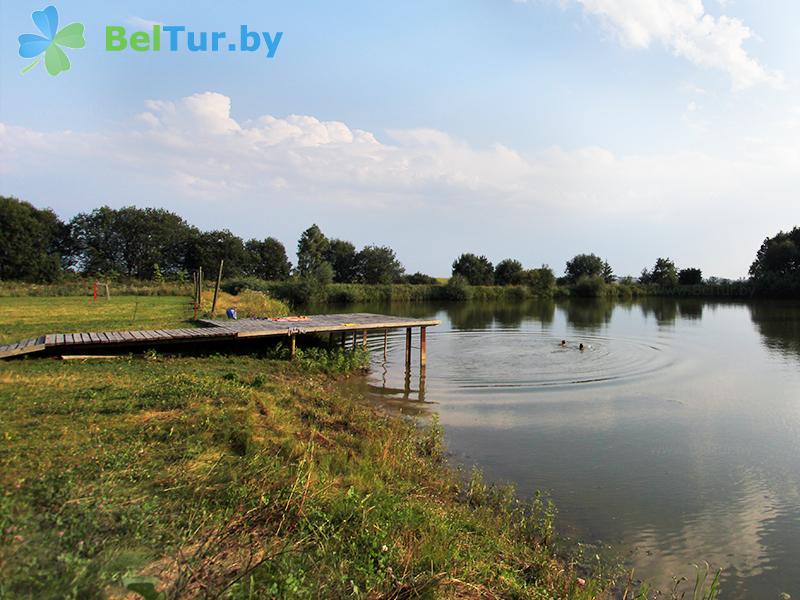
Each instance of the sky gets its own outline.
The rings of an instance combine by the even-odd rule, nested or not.
[[[511,256],[531,268],[547,263],[559,274],[573,255],[591,251],[607,259],[618,275],[635,275],[664,255],[681,267],[700,267],[706,276],[742,277],[764,238],[800,224],[800,3],[790,0],[412,0],[402,2],[244,1],[58,1],[59,28],[76,21],[85,24],[86,47],[65,50],[72,68],[52,77],[41,64],[21,75],[31,60],[19,56],[18,35],[38,32],[31,15],[48,4],[18,0],[0,3],[0,192],[52,209],[64,219],[103,205],[164,207],[204,230],[226,228],[245,238],[278,237],[293,259],[299,233],[316,222],[328,236],[393,247],[406,269],[445,277],[460,252],[484,254],[495,262]],[[189,52],[182,37],[177,51],[142,52],[105,50],[106,26],[151,32],[154,23],[200,32],[222,31],[238,43],[241,27],[282,36],[272,59],[263,51]]]

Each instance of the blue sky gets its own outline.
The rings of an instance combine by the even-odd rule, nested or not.
[[[47,4],[21,1],[0,4],[0,192],[54,208],[64,219],[102,204],[162,206],[203,228],[228,228],[244,237],[278,236],[292,254],[299,232],[316,221],[329,236],[394,246],[407,269],[447,275],[453,258],[463,251],[484,253],[495,261],[511,256],[533,267],[547,262],[561,273],[564,261],[579,252],[596,252],[607,258],[619,274],[635,274],[662,255],[720,276],[743,276],[762,238],[800,223],[800,35],[800,4],[788,1],[720,0],[504,0],[428,2],[235,2],[223,7],[213,2],[69,2],[57,2],[61,26],[76,20],[86,25],[87,48],[67,51],[73,68],[53,78],[41,67],[20,75],[27,62],[18,56],[17,35],[36,31],[30,15]],[[187,26],[189,30],[238,32],[239,26],[284,34],[274,59],[261,53],[105,52],[103,36],[106,24],[149,30],[148,22]]]

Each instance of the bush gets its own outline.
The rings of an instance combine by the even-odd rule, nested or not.
[[[460,275],[453,275],[443,289],[443,299],[454,301],[464,301],[469,300],[472,295],[472,291],[466,278]]]
[[[572,292],[576,295],[582,297],[600,297],[604,295],[606,291],[606,283],[602,276],[598,275],[588,276],[590,275],[581,275],[572,288]]]

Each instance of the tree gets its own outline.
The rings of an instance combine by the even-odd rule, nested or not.
[[[190,226],[179,216],[163,209],[128,207],[116,209],[105,206],[88,213],[80,213],[72,219],[69,226],[74,250],[75,266],[86,274],[107,274],[120,273],[128,276],[149,279],[153,277],[156,263],[163,274],[176,274],[185,268],[191,239],[198,234],[197,230]]]
[[[786,296],[800,296],[800,228],[795,227],[787,233],[782,231],[771,238],[766,238],[759,249],[749,271],[756,293],[763,294]]]
[[[366,246],[358,253],[357,258],[359,278],[365,283],[370,284],[387,284],[400,280],[404,273],[404,269],[401,263],[397,259],[393,250],[387,247],[370,246]]]
[[[544,264],[541,268],[535,269],[530,269],[523,272],[521,276],[521,282],[528,286],[534,294],[541,296],[551,296],[556,288],[556,278],[551,268]]]
[[[12,197],[0,197],[0,280],[15,279],[36,282],[50,282],[60,278],[63,263],[67,257],[68,229],[50,209],[41,210],[28,203]]]
[[[502,285],[502,286],[521,283],[521,281],[523,274],[523,265],[518,260],[512,259],[505,259],[497,264],[494,271],[494,280],[496,285]]]
[[[686,268],[680,270],[678,274],[678,285],[698,285],[702,283],[702,271],[697,268]]]
[[[426,274],[420,272],[416,272],[412,274],[405,276],[405,281],[410,284],[415,285],[436,285],[438,282],[436,278]]]
[[[676,285],[678,281],[678,277],[677,270],[673,261],[668,258],[658,258],[652,270],[649,274],[649,282],[664,287],[672,287]]]
[[[333,269],[334,277],[334,281],[341,283],[351,283],[357,280],[358,274],[358,259],[355,247],[351,242],[338,239],[334,239],[329,242],[327,250],[324,255],[326,261],[330,263]]]
[[[476,256],[475,254],[465,253],[458,257],[452,266],[452,276],[459,275],[464,277],[470,285],[492,285],[494,282],[494,269],[492,263],[484,256]]]
[[[598,276],[605,279],[607,263],[601,258],[593,254],[579,254],[567,262],[565,271],[568,282],[575,283],[583,276],[592,277]]]
[[[247,265],[248,255],[243,240],[226,229],[197,233],[191,238],[187,260],[187,270],[193,270],[202,265],[205,279],[215,276],[219,267],[220,260],[224,259],[224,276],[229,277],[236,277],[244,274]]]
[[[616,278],[613,272],[612,268],[607,261],[603,261],[603,269],[601,275],[606,283],[613,283]]]
[[[298,258],[297,271],[301,277],[309,276],[317,270],[321,263],[326,262],[326,256],[329,246],[329,242],[318,226],[314,224],[303,232],[298,242],[297,256]]]
[[[250,239],[245,245],[247,256],[246,272],[262,279],[276,281],[289,279],[291,264],[288,259],[284,245],[274,237],[269,237],[263,240]]]

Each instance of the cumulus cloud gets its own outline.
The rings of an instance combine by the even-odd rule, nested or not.
[[[726,155],[691,149],[645,154],[621,154],[599,146],[571,148],[551,147],[528,152],[499,144],[477,147],[437,129],[400,129],[378,134],[338,121],[325,121],[310,115],[263,115],[249,120],[235,119],[229,97],[211,91],[175,100],[151,100],[128,123],[97,131],[44,131],[0,123],[0,193],[17,195],[49,205],[66,216],[106,203],[159,205],[196,219],[213,219],[213,225],[258,232],[265,222],[309,220],[326,214],[353,230],[399,220],[436,229],[437,240],[444,237],[438,223],[460,223],[448,243],[463,244],[469,235],[464,228],[521,228],[547,237],[554,226],[615,240],[622,223],[632,232],[649,232],[642,243],[649,244],[653,233],[672,230],[687,236],[685,252],[718,253],[719,273],[738,273],[726,265],[746,264],[763,236],[800,218],[795,198],[800,182],[800,146],[795,135],[781,140],[742,140],[741,146],[729,146]],[[636,264],[619,268],[638,273],[638,257],[620,258]],[[747,235],[754,237],[750,245],[739,243]],[[719,234],[732,239],[720,242]]]
[[[58,163],[104,164],[108,168],[129,174],[128,183],[134,185],[138,178],[161,182],[182,197],[203,197],[223,203],[251,201],[253,191],[269,190],[288,198],[315,198],[322,202],[377,207],[418,202],[458,208],[496,206],[564,212],[665,215],[702,201],[710,207],[716,199],[738,193],[765,176],[779,182],[800,168],[797,148],[761,148],[740,159],[726,159],[692,151],[640,156],[621,156],[599,146],[568,150],[554,146],[529,155],[500,144],[478,149],[441,131],[428,129],[390,130],[382,141],[374,134],[337,121],[322,121],[310,115],[262,116],[243,123],[232,118],[230,97],[207,91],[173,101],[149,100],[132,128],[90,133],[38,131],[0,124],[0,167],[5,172],[33,175],[47,155],[59,156]]]
[[[724,71],[729,75],[735,88],[745,88],[759,83],[780,86],[783,79],[780,73],[770,71],[749,54],[743,44],[755,36],[753,31],[740,19],[723,15],[716,17],[707,12],[702,0],[560,0],[565,5],[571,3],[579,5],[585,13],[599,19],[608,32],[624,46],[632,48],[647,48],[657,42],[678,56],[684,58],[699,66]]]

